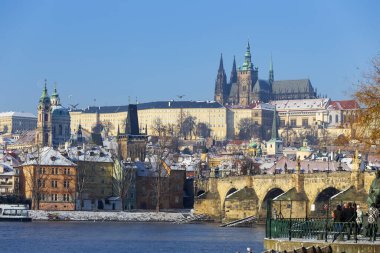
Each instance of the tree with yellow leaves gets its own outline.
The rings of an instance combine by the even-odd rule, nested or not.
[[[380,55],[379,55],[372,59],[372,65],[370,71],[364,76],[364,80],[359,84],[357,89],[354,95],[357,100],[362,107],[359,111],[357,116],[355,138],[367,146],[380,145]]]

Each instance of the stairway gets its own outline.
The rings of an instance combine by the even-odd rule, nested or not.
[[[250,224],[256,221],[256,217],[254,216],[250,216],[239,220],[237,220],[227,223],[220,225],[220,227],[232,227],[245,225]]]

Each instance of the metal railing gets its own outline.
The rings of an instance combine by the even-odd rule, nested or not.
[[[335,222],[330,219],[299,219],[294,218],[292,219],[267,219],[266,230],[266,237],[271,238],[286,239],[290,240],[295,239],[308,239],[330,241],[334,242],[336,240],[353,240],[356,242],[361,231],[356,222]],[[377,230],[377,226],[368,226],[366,229],[366,233],[367,239],[374,240]],[[365,237],[361,233],[360,237]]]

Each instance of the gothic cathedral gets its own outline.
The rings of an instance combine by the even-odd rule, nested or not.
[[[316,92],[311,84],[309,79],[287,80],[275,81],[274,78],[273,64],[271,59],[268,80],[261,80],[258,76],[258,67],[254,67],[251,57],[250,45],[248,41],[244,62],[241,67],[236,68],[236,62],[234,57],[229,83],[223,66],[223,59],[221,55],[215,86],[215,93],[214,100],[224,105],[236,105],[247,106],[257,101],[268,102],[272,100],[308,99],[317,97]]]

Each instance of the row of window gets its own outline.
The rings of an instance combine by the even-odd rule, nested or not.
[[[67,202],[72,201],[72,196],[69,194],[42,194],[44,193],[40,194],[40,200],[45,201],[62,202]]]
[[[45,188],[46,186],[46,180],[43,180],[39,179],[38,182],[38,187],[41,188]],[[58,188],[58,181],[56,180],[52,180],[51,183],[51,187],[54,188]],[[68,180],[64,180],[63,183],[63,187],[66,188],[70,188],[70,181]]]
[[[59,168],[50,168],[40,167],[39,170],[39,174],[51,174],[56,175],[61,174]],[[70,175],[71,171],[70,168],[64,168],[63,170],[63,174],[66,175]]]

